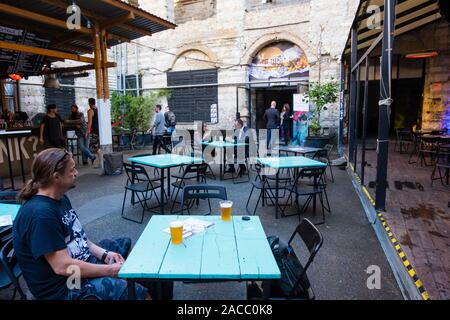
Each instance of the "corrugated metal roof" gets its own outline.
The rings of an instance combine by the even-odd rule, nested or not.
[[[107,28],[107,32],[110,36],[107,42],[109,46],[113,46],[125,41],[135,40],[150,33],[155,33],[176,27],[176,25],[168,21],[151,14],[145,11],[118,0],[76,0],[76,4],[81,8],[82,15],[82,19],[81,23],[83,27],[87,26],[89,20],[92,26],[94,22],[106,23],[112,19],[127,14],[129,11],[134,13],[135,19]],[[34,20],[30,17],[19,17],[11,13],[0,12],[0,25],[24,29],[37,34],[52,41],[49,48],[71,53],[84,54],[88,50],[93,51],[94,47],[89,34],[85,33],[74,32],[67,29]],[[2,0],[1,3],[20,9],[25,10],[65,22],[70,15],[66,11],[68,6],[72,5],[72,0]],[[79,51],[77,46],[81,46]]]
[[[398,0],[396,7],[395,36],[398,36],[429,24],[442,18],[439,7],[438,0]],[[384,0],[361,0],[354,22],[354,26],[356,24],[358,32],[358,49],[369,48],[382,31],[382,28],[377,28],[377,23],[383,25],[384,15]],[[349,36],[344,54],[349,54],[350,48],[351,37]],[[379,17],[375,16],[379,13]]]

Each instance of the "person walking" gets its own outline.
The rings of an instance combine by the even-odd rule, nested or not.
[[[291,116],[289,104],[284,104],[283,107],[282,111],[280,115],[280,122],[281,138],[286,146],[287,144],[288,146],[290,139],[290,120]]]
[[[49,147],[61,148],[65,148],[65,143],[62,130],[62,125],[63,121],[57,112],[57,108],[56,104],[51,104],[47,106],[47,114],[43,119],[40,126],[40,144],[44,146],[44,141]]]
[[[158,104],[155,108],[155,117],[153,126],[147,131],[149,133],[154,130],[153,155],[154,155],[158,152],[159,153],[160,146],[161,147],[168,153],[171,153],[170,149],[167,147],[163,139],[163,137],[165,130],[165,125],[164,116],[161,111],[162,107]]]
[[[270,108],[266,109],[264,116],[264,118],[266,121],[267,137],[266,141],[266,145],[268,150],[270,149],[271,145],[272,130],[277,129],[279,129],[280,119],[280,114],[278,110],[276,108],[276,101],[272,101],[271,104]]]
[[[94,153],[96,153],[98,158],[101,159],[100,154],[101,150],[99,144],[99,127],[98,110],[96,106],[96,100],[93,98],[89,98],[88,103],[89,103],[88,118],[88,126],[87,130],[85,134],[86,142],[90,150]],[[93,165],[95,159],[91,160]]]
[[[86,136],[87,124],[83,113],[78,111],[79,109],[77,105],[73,104],[71,107],[71,113],[68,119],[76,123],[76,129],[75,131],[78,138],[78,142],[80,149],[82,153],[82,160],[84,165],[88,164],[87,159],[90,159],[92,163],[96,160],[96,156],[93,154],[89,148],[89,140]]]
[[[171,111],[169,106],[166,106],[166,112],[164,113],[165,125],[166,128],[169,135],[172,136],[172,134],[175,130],[176,123],[176,119],[175,114]]]

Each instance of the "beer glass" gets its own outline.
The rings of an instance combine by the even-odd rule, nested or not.
[[[221,210],[221,219],[224,221],[231,221],[231,217],[232,209],[233,202],[231,201],[225,200],[227,201],[221,201],[219,202]]]
[[[182,234],[183,236],[183,222],[181,221],[174,221],[170,223],[170,231],[172,244],[176,245],[181,244],[183,239]]]

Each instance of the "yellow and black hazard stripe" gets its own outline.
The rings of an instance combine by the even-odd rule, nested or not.
[[[411,264],[405,254],[397,240],[393,234],[384,217],[382,213],[378,213],[378,217],[389,237],[399,256],[408,272],[408,273],[413,280],[422,297],[423,300],[429,300],[429,296],[422,283]]]
[[[383,227],[391,241],[392,244],[396,250],[400,258],[408,272],[408,273],[413,280],[416,287],[420,293],[423,300],[429,300],[429,296],[422,283],[401,247],[393,233],[387,223],[382,213],[378,213],[378,218],[382,224]],[[373,206],[375,206],[375,202],[365,186],[362,186],[363,191]],[[356,173],[355,176],[356,180],[360,183],[361,181],[358,175]]]

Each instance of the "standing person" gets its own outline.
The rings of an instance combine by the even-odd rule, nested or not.
[[[61,148],[65,148],[65,143],[62,131],[62,125],[63,121],[57,112],[57,108],[56,104],[51,104],[47,106],[47,114],[43,119],[40,126],[40,144],[43,145],[45,141],[50,147]]]
[[[165,125],[166,128],[169,135],[172,136],[172,134],[175,130],[176,123],[176,119],[175,114],[171,111],[169,106],[166,106],[166,112],[164,113]]]
[[[127,300],[127,281],[116,278],[131,247],[131,239],[123,238],[112,240],[108,239],[100,242],[101,246],[95,244],[89,240],[69,199],[65,193],[75,187],[75,180],[78,173],[75,167],[75,163],[70,153],[63,149],[50,148],[40,152],[33,161],[31,172],[32,177],[24,186],[19,195],[19,199],[22,203],[13,225],[13,244],[18,263],[29,288],[35,298],[49,300],[81,300],[93,297],[102,300]],[[137,299],[150,299],[146,288],[136,283],[135,290]],[[74,274],[79,276],[79,284]]]
[[[290,140],[290,120],[291,116],[289,104],[284,104],[283,107],[282,111],[280,115],[280,121],[281,137],[283,140],[285,145],[288,145]]]
[[[85,138],[87,139],[88,148],[94,153],[96,153],[98,158],[101,159],[100,155],[99,138],[99,127],[98,110],[96,106],[96,100],[93,98],[89,98],[88,103],[89,103],[88,118],[88,125],[87,130],[85,134]],[[92,159],[92,164],[94,162]]]
[[[234,129],[235,127],[232,138],[234,143],[249,143],[248,129],[244,124],[244,122],[240,119],[235,120]],[[225,173],[235,173],[235,167],[233,163],[229,164],[229,169],[225,170]],[[240,169],[239,173],[241,174],[239,175],[245,174],[247,169],[245,165],[245,164],[240,163],[242,164],[239,164]],[[239,148],[235,147],[234,154],[234,158],[238,160],[238,149]],[[245,159],[247,159],[249,154],[248,146],[246,146],[245,149]],[[243,149],[239,147],[240,151]]]
[[[273,129],[277,129],[279,128],[280,120],[280,114],[278,110],[276,108],[276,102],[272,100],[270,108],[266,109],[264,116],[264,119],[266,119],[267,139],[266,143],[267,149],[269,149],[271,140],[272,132]]]
[[[155,155],[158,149],[158,153],[161,146],[167,153],[171,153],[170,149],[167,147],[163,139],[163,137],[165,130],[165,125],[164,116],[161,111],[162,106],[158,104],[155,108],[155,117],[153,126],[146,132],[150,132],[154,129],[153,155]]]
[[[78,111],[78,105],[74,104],[71,107],[71,112],[69,120],[76,121],[76,134],[78,138],[78,143],[80,148],[82,152],[82,160],[84,165],[88,164],[87,159],[90,159],[93,164],[96,158],[96,156],[90,151],[89,146],[89,140],[86,138],[87,124],[83,113]]]

